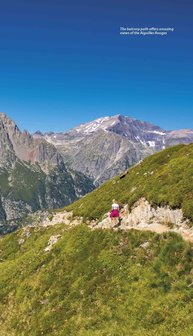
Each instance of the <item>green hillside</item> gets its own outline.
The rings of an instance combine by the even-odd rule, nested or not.
[[[97,189],[66,208],[68,210],[73,210],[74,214],[82,217],[91,219],[98,218],[110,209],[112,200],[115,197],[119,203],[128,203],[131,207],[136,200],[143,196],[153,205],[163,205],[167,204],[174,208],[182,208],[185,216],[193,221],[193,144],[188,145],[180,145],[168,148],[145,159],[139,164],[128,170],[126,174],[116,177],[105,183]]]
[[[174,233],[167,233],[160,235],[147,231],[119,231],[97,229],[91,231],[87,225],[79,225],[71,229],[64,224],[45,228],[35,227],[21,229],[0,239],[0,336],[108,336],[193,336],[193,246]],[[140,197],[145,196],[153,205],[168,204],[173,207],[182,207],[186,216],[193,220],[192,196],[193,190],[193,145],[182,145],[167,149],[146,159],[126,173],[113,179],[68,207],[76,215],[80,215],[86,218],[98,218],[110,209],[112,197],[121,202],[131,205]],[[59,239],[50,251],[45,251],[50,237],[59,235]]]
[[[63,225],[50,228],[38,229],[31,228],[27,235],[21,230],[6,236],[0,240],[0,324],[1,336],[38,336],[42,335],[51,336],[99,336],[156,336],[189,336],[193,334],[192,312],[193,308],[193,249],[178,236],[174,234],[159,235],[148,232],[132,231],[128,232],[105,230],[98,230],[90,231],[88,227],[83,225],[70,230]],[[53,235],[60,234],[61,237],[49,253],[44,251],[49,239]]]

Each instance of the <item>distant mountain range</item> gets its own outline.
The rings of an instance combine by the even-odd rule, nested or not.
[[[97,119],[88,123],[82,124],[67,132],[62,133],[57,133],[51,132],[43,134],[39,131],[32,135],[34,139],[44,139],[51,144],[55,145],[67,165],[72,168],[79,171],[88,176],[94,181],[95,185],[99,185],[106,180],[122,172],[138,162],[147,156],[170,146],[176,145],[181,143],[186,144],[193,142],[193,131],[188,129],[168,131],[164,130],[159,127],[149,123],[141,121],[121,115],[116,115],[112,117],[106,117]]]
[[[44,134],[39,131],[31,135],[27,131],[21,132],[15,123],[3,113],[0,114],[0,232],[11,230],[17,225],[15,220],[23,217],[29,213],[41,209],[53,209],[67,205],[89,192],[106,180],[124,171],[144,158],[155,152],[176,144],[193,142],[193,130],[166,131],[155,125],[120,115],[109,117],[100,118],[88,123],[78,126],[67,132],[59,133],[50,132]]]

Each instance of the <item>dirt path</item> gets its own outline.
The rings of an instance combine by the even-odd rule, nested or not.
[[[123,228],[119,227],[124,230],[129,230],[133,229],[143,231],[149,231],[161,234],[165,232],[174,232],[182,236],[184,240],[189,242],[193,242],[193,230],[189,229],[181,229],[183,230],[177,229],[171,229],[168,227],[164,225],[156,223],[152,223],[145,227],[140,227],[140,225],[135,227],[128,226]]]
[[[108,216],[100,222],[96,221],[91,221],[86,223],[92,230],[101,228],[104,229],[124,230],[130,230],[132,229],[144,231],[149,231],[161,234],[165,232],[174,232],[181,235],[185,241],[193,242],[193,228],[181,227],[176,227],[172,229],[166,225],[161,224],[157,223],[150,223],[152,224],[142,222],[137,225],[130,225],[129,222],[125,221],[124,224],[117,226],[115,224],[114,228]],[[59,224],[63,223],[72,227],[83,223],[83,217],[74,217],[72,212],[63,211],[63,212],[56,213],[52,215],[52,218],[48,218],[42,222],[41,226],[45,227]]]

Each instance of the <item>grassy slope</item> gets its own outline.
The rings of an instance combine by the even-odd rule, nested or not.
[[[68,231],[63,224],[49,228],[39,229],[31,228],[31,234],[29,238],[24,237],[25,242],[19,246],[19,240],[23,238],[21,230],[0,239],[0,324],[1,336],[37,336],[41,335],[54,336],[99,336],[156,336],[189,336],[193,334],[192,312],[193,308],[193,251],[192,246],[183,241],[181,237],[171,234],[158,235],[148,232],[132,231],[128,232],[105,230],[97,230],[91,231],[84,224]],[[119,202],[129,202],[130,205],[142,195],[154,204],[169,204],[174,207],[182,206],[187,217],[193,218],[192,203],[192,190],[193,145],[185,146],[181,145],[169,149],[145,159],[141,164],[129,170],[128,174],[122,180],[118,177],[106,183],[95,191],[67,208],[76,210],[76,214],[91,218],[98,217],[109,209],[112,198],[116,197]],[[43,252],[52,234],[58,234],[62,236],[50,252]],[[139,246],[146,241],[150,242],[149,246],[145,249]]]
[[[147,158],[141,163],[130,169],[125,177],[121,179],[119,176],[105,183],[100,187],[91,193],[66,208],[68,210],[73,210],[75,215],[82,216],[89,219],[98,218],[110,209],[112,199],[116,198],[118,202],[128,203],[130,206],[143,195],[146,199],[154,205],[163,205],[168,204],[174,208],[182,207],[185,216],[193,220],[193,144],[189,145],[180,145],[169,148],[153,155]]]
[[[96,336],[142,336],[188,336],[193,334],[192,312],[193,308],[193,274],[192,248],[178,236],[174,234],[158,235],[148,232],[133,231],[127,232],[118,232],[99,230],[90,231],[86,226],[82,225],[68,231],[63,225],[37,230],[31,228],[31,236],[25,239],[25,243],[19,246],[18,241],[22,236],[21,230],[7,236],[0,240],[1,261],[0,266],[0,324],[1,336],[38,336],[42,335],[63,336]],[[43,252],[52,233],[63,235],[50,252]],[[144,250],[140,245],[148,240],[150,245]]]

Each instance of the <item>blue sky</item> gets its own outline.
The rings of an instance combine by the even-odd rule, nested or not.
[[[7,0],[1,3],[0,18],[0,111],[5,112],[14,119],[21,129],[27,129],[32,132],[39,129],[43,131],[64,131],[80,123],[89,121],[98,117],[121,113],[135,118],[152,122],[166,129],[193,128],[193,8],[192,0],[145,0],[132,1],[126,0],[24,0]],[[175,27],[175,32],[163,37],[142,36],[124,37],[119,35],[119,26],[138,27]]]

